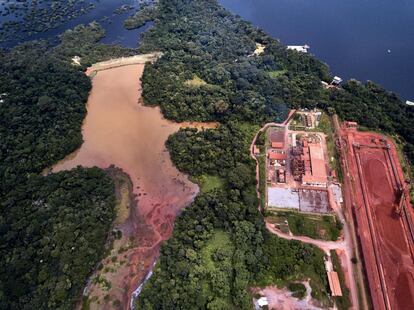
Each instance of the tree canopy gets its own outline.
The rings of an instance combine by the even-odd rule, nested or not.
[[[32,42],[23,44],[9,51],[0,50],[0,254],[0,309],[72,309],[79,297],[88,277],[104,253],[105,243],[114,215],[114,187],[110,178],[102,170],[80,168],[46,176],[41,175],[42,171],[78,148],[82,144],[81,125],[86,113],[85,105],[91,86],[90,80],[84,73],[82,67],[72,65],[73,47],[76,41],[77,50],[86,60],[103,60],[114,55],[122,56],[131,52],[123,48],[99,45],[96,40],[104,34],[97,24],[79,27],[63,35],[61,44],[54,49],[44,42]]]

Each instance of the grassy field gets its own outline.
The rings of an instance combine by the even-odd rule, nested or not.
[[[286,71],[288,70],[278,70],[276,71],[271,71],[267,72],[269,76],[271,79],[275,79],[288,72]]]
[[[198,87],[203,86],[208,84],[203,80],[197,76],[194,76],[193,79],[189,80],[188,79],[185,83],[186,86],[193,87]]]
[[[289,227],[287,219],[287,217],[283,214],[273,212],[268,212],[268,214],[270,215],[266,216],[266,220],[273,224],[275,224],[276,228],[285,233],[289,233]]]
[[[331,117],[326,114],[327,113],[322,113],[321,119],[317,128],[317,131],[325,132],[326,136],[326,141],[329,160],[329,164],[330,168],[336,171],[337,175],[339,181],[342,181],[342,170],[339,159],[339,154],[336,149],[335,142],[334,130],[332,122]]]
[[[302,214],[294,212],[275,212],[267,218],[272,222],[277,221],[273,223],[279,224],[282,223],[286,220],[289,226],[289,230],[295,235],[307,236],[314,239],[329,240],[336,241],[340,235],[342,228],[341,223],[333,216],[327,215],[323,216]]]
[[[345,278],[343,270],[340,264],[339,258],[336,252],[336,251],[331,250],[331,255],[333,266],[334,272],[335,270],[338,274],[343,296],[341,297],[334,297],[335,302],[338,309],[341,310],[345,310],[349,309],[351,305],[349,297],[349,290],[346,286],[345,282]]]
[[[220,189],[224,188],[225,184],[224,180],[217,176],[207,175],[201,175],[201,176],[193,178],[192,177],[192,181],[196,183],[200,186],[200,190],[203,192],[208,192],[212,191],[216,189]]]

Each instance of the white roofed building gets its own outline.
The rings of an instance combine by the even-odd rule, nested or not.
[[[294,50],[298,52],[307,53],[309,48],[311,47],[307,45],[299,46],[301,45],[290,45],[286,47],[288,48],[286,49],[290,50]]]

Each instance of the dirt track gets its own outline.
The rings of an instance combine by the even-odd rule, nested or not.
[[[343,126],[341,137],[343,164],[350,190],[346,194],[348,202],[347,208],[353,213],[356,220],[359,239],[361,246],[374,309],[411,309],[414,295],[413,239],[409,228],[412,222],[413,215],[404,183],[404,179],[395,148],[391,141],[376,133],[358,132],[353,128]],[[398,206],[402,207],[400,216],[396,211]],[[402,188],[401,192],[398,188]]]
[[[272,224],[266,221],[266,226],[269,231],[279,237],[289,240],[295,240],[314,245],[314,246],[318,247],[328,254],[330,250],[343,249],[344,249],[344,244],[346,244],[342,241],[334,242],[336,241],[326,241],[314,239],[304,236],[297,236],[289,234],[284,233],[274,227],[274,224]]]
[[[288,126],[288,123],[296,111],[297,110],[290,110],[288,115],[286,119],[283,123],[276,123],[270,122],[272,123],[267,123],[258,131],[254,137],[250,146],[250,155],[253,160],[255,160],[256,164],[256,193],[259,200],[259,204],[258,206],[259,212],[261,209],[260,199],[259,178],[259,162],[254,153],[254,146],[256,143],[257,138],[259,134],[265,131],[271,126],[280,127],[284,127]]]

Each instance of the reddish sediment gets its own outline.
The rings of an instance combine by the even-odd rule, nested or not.
[[[341,143],[346,182],[345,202],[354,215],[358,237],[360,242],[371,296],[374,309],[411,309],[414,298],[414,268],[413,211],[410,204],[408,191],[395,146],[391,140],[379,134],[366,132],[359,132],[352,126],[348,126],[346,122],[341,129]]]
[[[152,267],[158,256],[161,243],[171,235],[176,215],[193,200],[199,189],[174,167],[165,146],[168,136],[179,130],[180,124],[168,121],[163,118],[159,108],[147,107],[139,103],[141,95],[140,79],[145,65],[131,65],[98,72],[93,79],[93,87],[88,100],[87,108],[88,112],[82,128],[84,142],[79,150],[53,167],[54,172],[71,169],[77,166],[106,168],[113,165],[123,170],[130,177],[137,202],[130,210],[128,219],[123,223],[118,224],[116,228],[123,232],[123,239],[128,241],[131,236],[134,240],[132,247],[121,254],[127,263],[104,275],[111,283],[112,287],[109,291],[102,290],[97,283],[90,283],[88,288],[89,296],[98,296],[101,304],[91,303],[91,309],[112,309],[112,302],[104,302],[102,297],[109,293],[111,301],[117,300],[121,301],[123,310],[129,308],[131,295]],[[214,127],[214,124],[209,124],[205,127]]]

